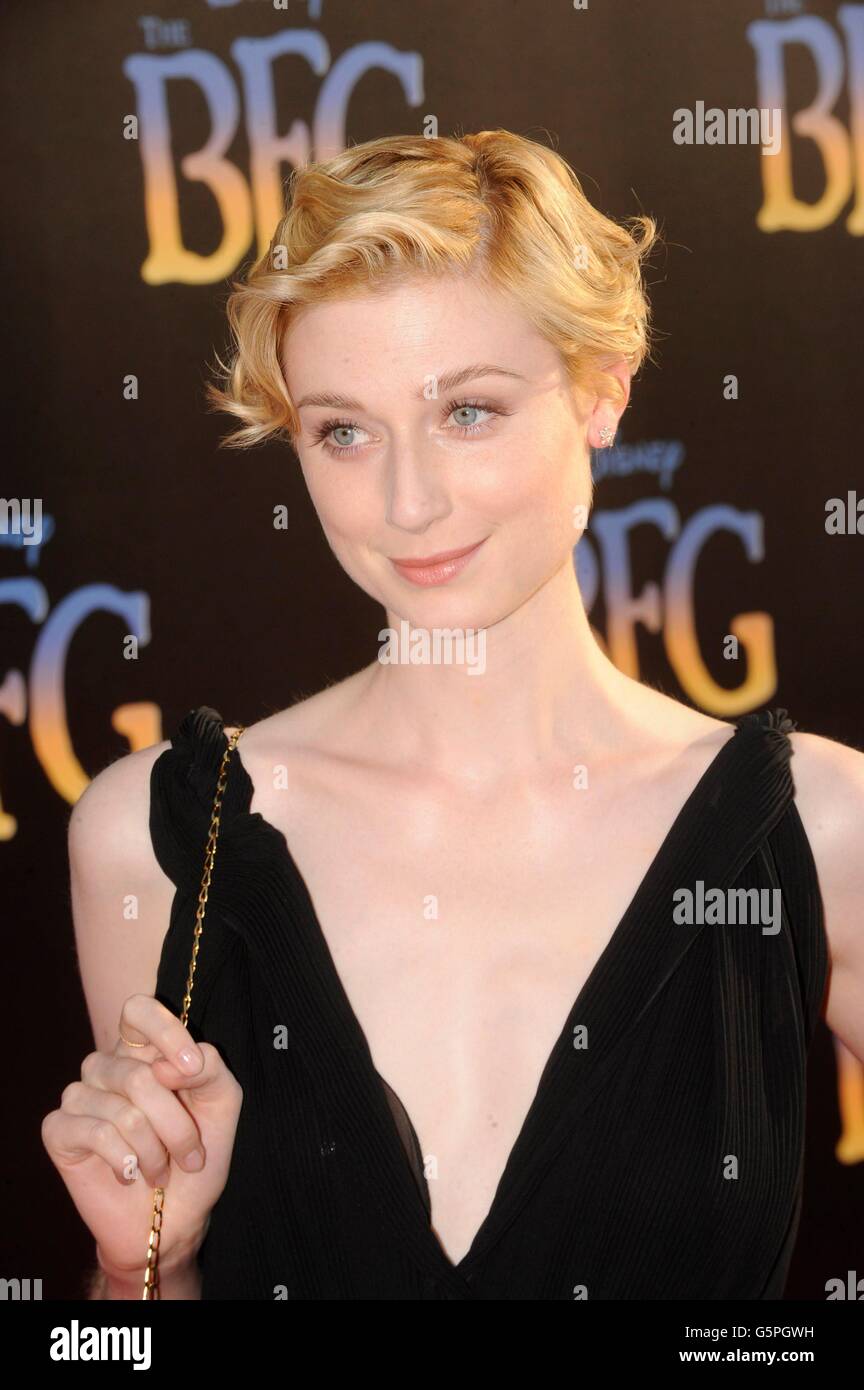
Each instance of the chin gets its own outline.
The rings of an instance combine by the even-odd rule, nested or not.
[[[442,590],[420,591],[419,597],[399,595],[389,596],[385,602],[385,611],[391,613],[394,625],[402,619],[407,620],[413,628],[432,630],[439,629],[456,629],[465,632],[478,632],[495,626],[519,606],[519,600],[507,595],[469,594],[469,593],[445,595]]]

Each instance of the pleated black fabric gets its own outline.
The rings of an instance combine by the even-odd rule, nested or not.
[[[742,717],[683,807],[566,1020],[485,1218],[467,1255],[454,1266],[433,1233],[419,1141],[404,1107],[376,1070],[364,1035],[343,988],[306,886],[282,833],[250,808],[254,787],[237,751],[232,755],[191,1007],[190,1032],[216,1046],[245,1091],[230,1172],[201,1250],[202,1299],[331,1300],[780,1299],[799,1221],[803,1168],[806,1057],[825,989],[828,959],[817,873],[795,802],[786,710],[765,710]],[[158,860],[177,888],[158,970],[156,997],[180,1015],[212,803],[226,735],[220,713],[203,705],[188,712],[152,771],[150,833]],[[768,935],[757,925],[674,924],[673,892],[701,880],[707,888],[781,889],[781,930]],[[587,1030],[587,1046],[573,1046],[576,1026]]]

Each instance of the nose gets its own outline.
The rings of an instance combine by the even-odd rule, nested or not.
[[[385,461],[386,516],[387,523],[406,532],[422,532],[434,522],[448,516],[452,510],[444,459],[431,448],[424,448],[417,440],[394,440],[390,442]]]

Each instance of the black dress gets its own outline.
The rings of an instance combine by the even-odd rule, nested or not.
[[[803,1165],[806,1057],[826,986],[828,957],[816,868],[794,799],[788,720],[781,709],[743,716],[691,793],[581,992],[555,1044],[485,1220],[465,1257],[453,1265],[431,1229],[428,1186],[417,1136],[401,1103],[374,1067],[368,1044],[340,981],[306,886],[282,833],[249,807],[254,788],[237,750],[230,758],[219,840],[193,991],[189,1031],[216,1046],[245,1091],[230,1172],[200,1253],[203,1299],[520,1299],[780,1299],[799,1221]],[[204,705],[188,713],[152,770],[150,831],[158,861],[177,887],[158,971],[156,996],[180,1016],[214,791],[225,740],[221,715]],[[672,893],[699,880],[708,887],[781,889],[782,927],[773,935],[756,925],[675,924]]]

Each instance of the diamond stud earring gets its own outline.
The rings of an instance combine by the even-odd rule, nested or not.
[[[601,448],[606,448],[611,444],[614,437],[615,432],[610,426],[603,426],[600,430],[599,435]]]

